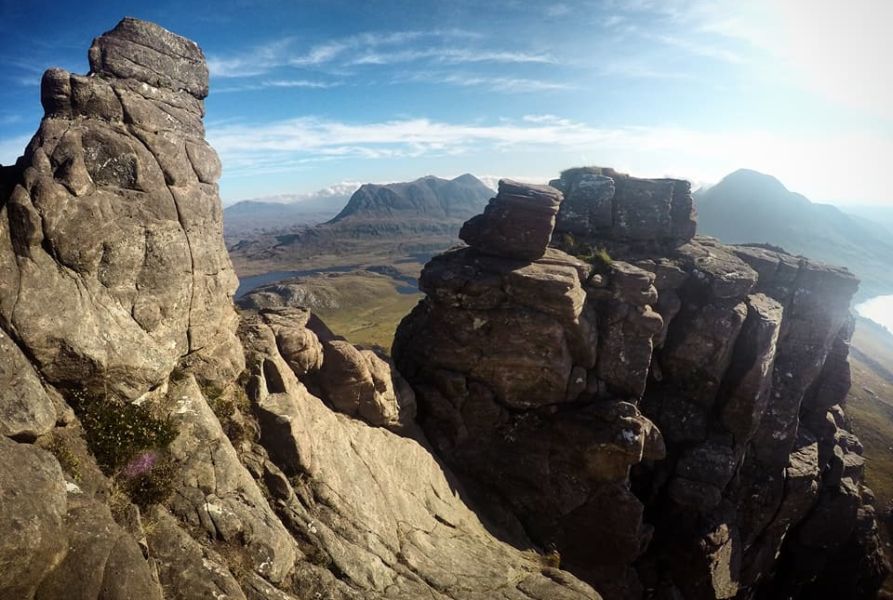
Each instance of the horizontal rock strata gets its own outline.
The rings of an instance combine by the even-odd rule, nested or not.
[[[543,213],[539,227],[555,229],[550,248],[539,247],[526,258],[467,239],[471,246],[435,257],[425,268],[419,283],[427,296],[401,324],[393,347],[398,367],[416,390],[421,424],[437,449],[498,520],[520,522],[523,532],[544,547],[556,549],[569,569],[595,585],[608,598],[800,598],[871,597],[887,572],[871,505],[872,495],[862,482],[861,446],[849,431],[841,406],[849,386],[848,339],[852,331],[849,304],[859,282],[847,271],[758,246],[728,246],[697,236],[688,182],[638,179],[605,168],[568,170],[551,183],[563,193],[557,219]],[[853,566],[846,574],[832,567],[837,560]]]

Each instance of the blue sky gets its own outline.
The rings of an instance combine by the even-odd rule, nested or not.
[[[87,71],[86,51],[92,39],[126,15],[148,19],[197,41],[208,56],[212,77],[206,120],[208,137],[224,160],[221,195],[226,203],[250,197],[307,192],[345,181],[396,181],[426,175],[454,176],[463,173],[545,180],[572,165],[601,164],[644,176],[678,176],[710,183],[739,167],[772,172],[791,188],[821,202],[893,204],[887,179],[893,152],[893,43],[886,30],[893,19],[893,3],[886,0],[755,0],[747,2],[721,0],[473,1],[216,0],[171,2],[0,0],[0,164],[15,160],[41,119],[39,80],[43,69],[57,65],[82,74]]]

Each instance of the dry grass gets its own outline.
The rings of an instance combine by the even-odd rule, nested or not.
[[[409,313],[422,297],[421,293],[400,293],[397,288],[405,285],[388,276],[364,271],[347,272],[302,278],[305,286],[315,291],[317,296],[334,299],[329,305],[314,306],[308,307],[322,319],[333,332],[344,337],[352,343],[365,346],[377,346],[389,352],[397,326],[402,318]]]
[[[893,500],[893,383],[871,363],[861,360],[858,356],[859,352],[869,357],[883,368],[893,371],[893,337],[860,322],[853,339],[853,346],[856,351],[851,354],[852,384],[847,400],[846,411],[853,428],[865,447],[866,467],[866,482],[877,495],[879,509]]]

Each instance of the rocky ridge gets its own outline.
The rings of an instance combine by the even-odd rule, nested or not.
[[[520,534],[560,553],[563,566],[594,585],[606,598],[872,598],[887,572],[868,487],[864,487],[861,445],[850,432],[841,405],[849,385],[848,340],[853,328],[848,306],[859,282],[847,271],[760,246],[727,246],[695,235],[695,217],[687,181],[637,179],[605,168],[569,169],[548,189],[523,190],[506,181],[485,212],[462,229],[469,246],[438,256],[425,267],[419,283],[427,296],[401,324],[393,348],[397,366],[416,391],[420,422],[439,455],[451,465],[494,520],[520,526]],[[525,195],[554,198],[556,211],[531,213]]]
[[[461,486],[433,456],[412,424],[412,393],[381,358],[337,339],[305,311],[287,308],[235,312],[231,299],[237,283],[223,244],[217,186],[221,163],[203,138],[203,100],[208,92],[208,70],[199,46],[150,23],[127,18],[94,41],[89,53],[91,73],[84,77],[53,68],[44,75],[41,95],[46,115],[21,160],[0,172],[0,527],[0,599],[265,599],[454,598],[570,599],[599,598],[593,589],[531,551],[522,551],[497,539],[465,503]]]
[[[338,339],[312,313],[289,305],[233,309],[235,279],[222,242],[217,156],[203,139],[203,100],[208,92],[207,66],[198,46],[153,24],[127,18],[93,43],[87,77],[51,68],[41,83],[45,117],[20,161],[0,171],[0,573],[0,599],[232,599],[253,600],[395,598],[489,599],[870,597],[886,571],[856,437],[849,433],[840,403],[847,387],[848,302],[857,282],[847,272],[761,247],[728,247],[696,236],[688,184],[673,180],[641,180],[603,169],[569,170],[549,188],[504,182],[490,206],[461,230],[470,246],[445,253],[428,264],[419,283],[428,296],[403,322],[393,349],[400,376],[384,358]]]

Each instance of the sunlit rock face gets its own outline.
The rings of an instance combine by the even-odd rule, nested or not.
[[[602,168],[571,169],[550,184],[562,197],[557,215],[528,213],[513,237],[503,194],[523,195],[511,182],[467,228],[500,230],[500,239],[530,239],[525,232],[554,227],[550,243],[518,253],[466,235],[470,247],[436,256],[424,269],[419,283],[427,296],[401,324],[393,347],[397,365],[416,391],[420,422],[441,455],[452,464],[497,520],[519,520],[522,531],[538,543],[560,551],[563,565],[594,584],[608,598],[682,598],[871,597],[886,573],[868,490],[862,483],[861,445],[850,432],[841,406],[849,386],[848,342],[851,331],[849,304],[859,282],[847,271],[758,246],[725,246],[710,238],[696,237],[690,186],[685,181],[639,179]],[[845,572],[832,567],[838,560],[854,567]]]
[[[17,340],[49,382],[114,392],[131,399],[160,384],[182,358],[205,366],[206,377],[238,373],[243,362],[234,335],[236,320],[230,299],[237,282],[223,244],[217,181],[221,171],[217,155],[204,140],[203,101],[208,92],[208,70],[200,49],[194,43],[148,23],[126,18],[114,29],[96,39],[89,53],[91,72],[87,77],[52,68],[44,74],[40,93],[46,116],[22,157],[6,177],[9,196],[0,213],[0,324]]]
[[[435,458],[414,423],[414,394],[384,358],[337,338],[307,310],[289,306],[235,312],[230,299],[236,283],[222,240],[216,181],[221,169],[215,153],[203,140],[202,101],[208,92],[207,66],[197,45],[150,23],[127,19],[95,41],[90,51],[91,75],[79,76],[52,68],[41,84],[46,117],[17,166],[0,168],[0,599],[158,600],[440,599],[465,600],[488,598],[599,600],[600,594],[521,541],[523,550],[505,543],[467,506],[454,476]]]

